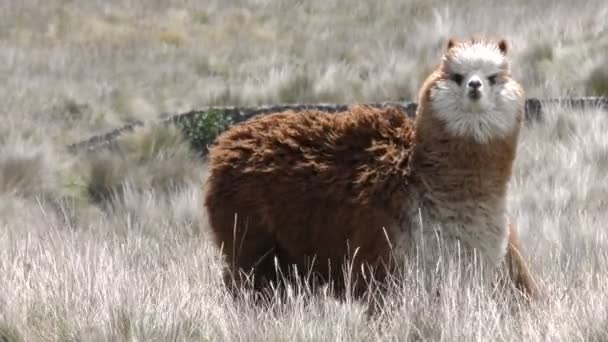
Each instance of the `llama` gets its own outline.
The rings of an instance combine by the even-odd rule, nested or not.
[[[313,273],[321,284],[331,279],[336,289],[344,291],[346,259],[352,271],[353,293],[358,296],[366,292],[366,279],[371,278],[381,281],[396,269],[395,256],[410,255],[422,239],[433,240],[439,231],[443,239],[458,243],[465,249],[479,254],[491,270],[507,260],[513,283],[529,296],[536,296],[538,288],[520,252],[520,244],[515,226],[507,222],[506,196],[524,110],[524,94],[520,85],[511,78],[507,42],[473,39],[459,41],[451,39],[439,66],[425,81],[419,93],[416,119],[410,119],[401,110],[392,107],[376,108],[358,104],[343,112],[332,114],[314,110],[288,111],[255,117],[232,127],[218,137],[208,156],[210,173],[206,186],[205,204],[215,242],[221,248],[228,265],[224,279],[237,287],[249,286],[260,291],[279,278],[277,271],[296,269],[302,274]],[[421,222],[436,229],[423,230]],[[251,273],[254,280],[245,281]]]

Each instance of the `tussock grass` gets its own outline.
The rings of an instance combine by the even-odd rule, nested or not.
[[[505,3],[474,0],[454,2],[422,1],[360,1],[356,3],[314,0],[309,2],[269,1],[168,1],[145,4],[134,1],[84,1],[77,7],[61,5],[60,1],[25,0],[18,3],[1,3],[0,75],[5,80],[0,87],[0,97],[5,113],[27,118],[32,122],[40,120],[47,128],[47,135],[66,144],[133,120],[155,119],[168,113],[211,105],[252,105],[285,102],[371,102],[406,99],[413,100],[422,81],[437,64],[448,37],[480,34],[505,37],[511,42],[515,77],[521,81],[530,97],[550,97],[600,93],[602,88],[591,75],[598,75],[605,63],[605,51],[608,46],[606,20],[607,7],[604,1],[592,0],[584,6],[573,0]],[[64,112],[82,111],[80,125],[70,125],[47,114],[63,106]],[[66,99],[88,106],[82,110],[64,103]]]
[[[2,333],[9,337],[28,341],[85,340],[170,340],[187,341],[210,340],[355,340],[493,340],[506,341],[577,340],[602,340],[608,337],[605,324],[608,316],[608,235],[605,231],[608,180],[603,168],[608,141],[603,133],[608,125],[608,117],[601,111],[576,112],[565,107],[549,111],[546,123],[524,128],[509,200],[510,210],[520,228],[526,252],[547,296],[547,301],[530,306],[508,288],[491,289],[464,266],[446,260],[438,267],[425,268],[413,263],[406,263],[379,298],[386,303],[371,319],[366,316],[367,303],[348,299],[339,301],[322,288],[310,288],[302,282],[285,291],[272,294],[270,300],[259,306],[244,292],[235,300],[221,284],[221,258],[209,238],[201,202],[200,182],[191,177],[179,187],[163,189],[141,183],[135,178],[122,181],[122,193],[111,198],[111,206],[95,210],[96,205],[77,203],[67,200],[39,200],[7,194],[0,196],[2,215],[0,239],[0,296]],[[156,158],[166,150],[153,148],[146,134],[133,137],[136,155]],[[155,136],[171,147],[174,140],[156,131]],[[200,164],[196,169],[204,179],[205,170]],[[129,166],[137,169],[136,157]]]
[[[61,162],[53,158],[56,154],[52,147],[39,145],[31,139],[24,138],[7,132],[7,136],[0,138],[0,193],[17,195],[18,196],[43,196],[48,195],[55,191],[57,187],[57,170],[60,166]]]
[[[200,174],[201,164],[179,128],[172,126],[167,127],[153,125],[137,129],[136,131],[119,139],[116,149],[84,156],[81,170],[76,171],[76,176],[84,180],[88,195],[96,202],[108,202],[122,196],[127,185],[134,189],[142,189],[153,188],[165,192],[184,186],[188,182],[201,180]]]
[[[600,63],[593,69],[592,69],[588,78],[587,84],[590,93],[600,96],[608,96],[608,59]]]

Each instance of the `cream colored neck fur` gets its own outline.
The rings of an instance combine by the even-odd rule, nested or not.
[[[412,156],[413,191],[416,195],[416,206],[421,212],[409,214],[418,216],[413,218],[414,231],[420,232],[424,240],[435,240],[434,230],[427,227],[440,227],[442,237],[452,242],[457,241],[464,246],[478,251],[486,258],[487,266],[492,267],[504,257],[507,243],[506,212],[506,194],[516,150],[519,125],[512,132],[503,138],[495,139],[483,144],[470,137],[455,136],[445,128],[445,124],[424,106],[425,101],[421,101],[421,106],[417,120],[416,144]],[[422,225],[428,228],[422,230]]]
[[[493,140],[483,144],[478,143],[472,138],[454,136],[446,130],[444,124],[433,116],[422,113],[418,121],[417,142],[413,153],[412,166],[419,181],[428,191],[435,192],[446,200],[458,201],[463,199],[482,200],[489,197],[500,196],[505,196],[507,185],[510,178],[517,145],[518,128],[514,129],[512,133],[503,138]]]

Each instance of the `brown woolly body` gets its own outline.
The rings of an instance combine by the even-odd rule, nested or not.
[[[415,121],[396,108],[377,109],[365,106],[355,106],[343,113],[331,114],[317,111],[287,112],[258,117],[234,126],[219,137],[209,153],[210,176],[207,182],[205,204],[216,243],[221,247],[229,267],[225,280],[235,280],[237,285],[243,285],[243,273],[253,273],[253,287],[261,289],[270,281],[277,280],[276,267],[286,274],[294,264],[301,274],[314,273],[322,282],[332,278],[338,291],[344,288],[345,259],[352,262],[354,289],[357,294],[364,293],[366,286],[360,277],[362,266],[369,266],[380,281],[393,268],[392,253],[408,252],[415,242],[412,237],[418,229],[418,209],[424,211],[424,220],[444,225],[446,234],[472,248],[478,248],[491,255],[492,262],[503,260],[506,253],[517,286],[534,295],[536,288],[521,257],[516,232],[506,221],[505,198],[515,153],[522,111],[517,112],[517,125],[505,136],[482,144],[471,138],[453,135],[433,111],[431,89],[448,74],[443,64],[431,75],[420,90],[418,114]],[[508,78],[508,69],[501,77]]]
[[[258,283],[275,279],[274,255],[284,271],[288,265],[297,265],[300,270],[307,270],[314,259],[314,271],[323,278],[329,277],[340,283],[345,258],[356,251],[356,261],[375,266],[388,265],[391,251],[384,229],[395,229],[403,219],[403,205],[408,200],[407,185],[409,177],[409,165],[414,139],[414,123],[402,112],[393,108],[380,110],[357,105],[348,112],[333,114],[315,111],[279,113],[256,118],[244,124],[235,126],[220,137],[209,155],[211,169],[206,198],[211,226],[229,264],[236,264],[232,271],[256,269],[254,273]]]

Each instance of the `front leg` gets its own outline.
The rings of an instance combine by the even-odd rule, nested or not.
[[[542,295],[538,285],[531,273],[526,261],[521,252],[521,246],[517,230],[514,224],[510,222],[508,223],[509,233],[508,246],[505,259],[511,281],[512,281],[517,289],[526,295],[529,299],[539,299]]]

